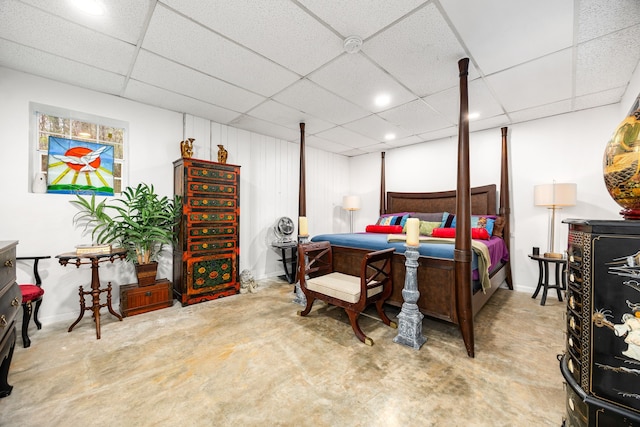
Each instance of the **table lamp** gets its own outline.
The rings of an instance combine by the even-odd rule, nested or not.
[[[555,213],[556,209],[560,209],[564,206],[576,206],[577,188],[576,184],[570,183],[554,183],[550,184],[535,185],[534,190],[534,204],[537,206],[544,206],[551,210],[550,234],[549,251],[543,254],[548,258],[561,258],[564,256],[560,253],[555,253],[554,249],[555,237]]]
[[[360,198],[357,196],[343,196],[343,203],[342,208],[349,211],[350,219],[350,233],[353,233],[353,212],[360,209]]]

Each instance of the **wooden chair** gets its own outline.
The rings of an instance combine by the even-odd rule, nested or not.
[[[22,323],[22,338],[24,348],[28,348],[31,343],[28,333],[28,329],[32,313],[38,331],[43,327],[38,318],[38,314],[44,292],[41,286],[42,282],[39,272],[38,267],[40,260],[50,258],[50,256],[38,256],[34,257],[15,257],[19,261],[33,261],[33,277],[36,284],[19,284],[22,295],[23,318]],[[32,307],[35,302],[35,309]]]
[[[306,307],[303,311],[299,311],[297,315],[306,316],[310,311],[314,301],[318,299],[345,309],[354,333],[359,340],[368,345],[373,345],[373,340],[363,333],[358,323],[358,316],[369,305],[375,303],[378,314],[384,323],[393,328],[397,328],[397,324],[389,319],[382,308],[384,303],[392,294],[392,262],[393,248],[367,253],[363,258],[359,277],[345,274],[334,271],[332,260],[332,250],[329,242],[313,242],[299,245],[298,250],[299,269],[298,273],[300,287],[307,300]]]

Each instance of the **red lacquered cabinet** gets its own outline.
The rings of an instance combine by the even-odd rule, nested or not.
[[[240,175],[240,166],[213,162],[204,160],[183,158],[174,162],[174,192],[183,198],[183,211],[178,242],[174,251],[173,273],[174,295],[183,306],[237,294],[239,290],[238,266],[239,261]]]

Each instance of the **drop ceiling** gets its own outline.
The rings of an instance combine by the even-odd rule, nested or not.
[[[483,0],[479,1],[435,0],[101,0],[106,13],[95,17],[76,10],[69,0],[0,0],[0,65],[9,68],[290,141],[300,141],[299,122],[306,122],[306,145],[349,156],[354,156],[456,135],[458,116],[458,59],[469,57],[469,108],[480,116],[470,123],[471,132],[619,102],[640,60],[640,0]],[[358,53],[346,53],[343,46],[345,38],[356,35],[364,40]],[[382,108],[373,102],[380,92],[390,96],[390,103]],[[395,140],[385,140],[387,134],[395,134]]]

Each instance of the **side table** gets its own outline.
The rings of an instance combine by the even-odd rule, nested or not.
[[[563,258],[549,258],[542,255],[535,255],[529,254],[529,258],[538,262],[539,272],[539,276],[536,290],[532,296],[535,299],[542,287],[543,291],[540,304],[544,306],[546,301],[548,289],[556,289],[559,302],[563,302],[562,298],[561,291],[566,289],[566,276],[567,260]],[[551,285],[549,283],[550,276],[549,271],[549,264],[555,264],[555,284]]]
[[[111,303],[111,281],[106,288],[101,289],[98,269],[101,262],[109,261],[113,263],[115,259],[125,259],[127,251],[125,249],[117,248],[108,253],[84,254],[79,255],[74,252],[66,253],[56,256],[63,267],[70,263],[75,265],[79,268],[82,264],[90,264],[92,272],[91,286],[91,291],[84,291],[82,286],[79,286],[80,306],[80,314],[76,321],[69,327],[68,332],[71,332],[74,327],[83,318],[85,311],[92,311],[96,327],[96,331],[97,339],[100,339],[100,308],[107,307],[109,312],[122,322],[122,316],[115,312]],[[107,300],[106,304],[100,304],[100,295],[103,291],[107,293]],[[86,306],[85,299],[86,295],[92,295],[92,302],[91,306]]]
[[[274,241],[271,245],[275,248],[279,248],[281,251],[282,262],[284,267],[285,277],[290,284],[295,283],[297,278],[297,249],[298,243],[295,241]]]

